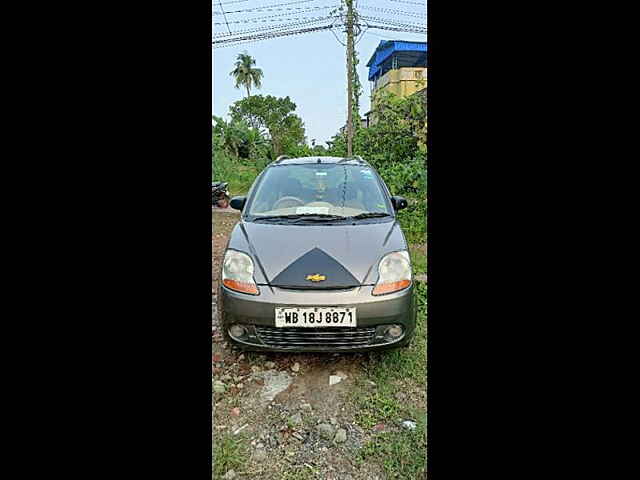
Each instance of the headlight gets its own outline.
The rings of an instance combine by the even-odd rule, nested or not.
[[[254,269],[253,263],[251,259],[247,254],[233,250],[227,250],[224,259],[222,273],[222,280],[224,285],[228,288],[239,292],[257,295],[259,291],[253,277]]]
[[[379,278],[377,283],[372,292],[373,295],[381,295],[390,293],[407,288],[411,283],[411,275],[412,277],[409,255],[407,251],[399,251],[388,254],[380,261],[378,266]]]

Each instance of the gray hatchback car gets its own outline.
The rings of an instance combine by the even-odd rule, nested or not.
[[[270,351],[363,351],[408,345],[414,335],[416,311],[411,264],[406,241],[395,212],[407,206],[406,199],[392,195],[375,170],[361,158],[312,157],[280,158],[265,168],[255,181],[246,197],[234,197],[230,206],[242,211],[240,220],[233,229],[225,253],[220,277],[219,309],[221,324],[227,340],[245,350]]]

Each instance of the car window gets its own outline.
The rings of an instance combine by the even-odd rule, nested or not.
[[[287,165],[270,167],[264,172],[251,200],[249,214],[253,216],[263,216],[314,213],[347,216],[352,216],[367,212],[377,212],[390,214],[388,203],[375,173],[371,168],[361,165],[329,164],[306,164],[304,165]]]

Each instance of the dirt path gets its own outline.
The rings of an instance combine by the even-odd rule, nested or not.
[[[242,353],[231,348],[225,343],[218,329],[216,309],[217,282],[221,258],[231,230],[239,218],[237,214],[214,211],[213,263],[214,285],[213,325],[214,415],[214,478],[293,480],[317,479],[338,480],[379,480],[390,478],[379,461],[362,461],[361,451],[378,435],[391,431],[403,434],[402,426],[391,422],[371,424],[357,420],[360,410],[353,395],[374,395],[377,387],[369,378],[366,368],[371,368],[373,354],[308,354],[280,353],[268,354]],[[403,400],[421,404],[424,399],[419,389],[407,387]]]

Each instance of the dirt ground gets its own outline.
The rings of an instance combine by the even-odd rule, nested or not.
[[[231,442],[238,447],[237,454],[241,460],[240,465],[224,472],[213,478],[236,479],[273,479],[380,480],[388,478],[377,462],[363,462],[358,460],[358,451],[383,428],[377,426],[367,430],[360,427],[355,420],[357,412],[350,395],[355,388],[376,389],[374,382],[365,380],[364,371],[369,354],[311,354],[279,353],[271,354],[243,353],[225,344],[217,323],[217,296],[220,262],[230,234],[239,217],[234,211],[222,211],[213,209],[213,322],[212,326],[214,387],[214,442]],[[413,392],[416,402],[424,401],[422,392]]]

